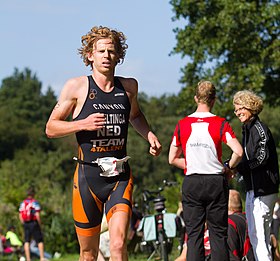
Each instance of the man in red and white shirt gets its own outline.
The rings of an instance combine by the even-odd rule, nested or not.
[[[187,247],[187,260],[197,261],[204,260],[204,250],[203,241],[204,225],[207,218],[208,229],[209,227],[210,240],[212,247],[211,258],[216,261],[225,261],[229,260],[228,253],[227,239],[228,197],[228,189],[227,178],[225,174],[225,168],[222,162],[222,142],[229,146],[233,152],[230,159],[227,164],[229,168],[234,168],[239,162],[243,154],[243,150],[228,122],[224,119],[211,113],[216,97],[216,90],[214,85],[208,81],[203,81],[198,83],[194,99],[197,105],[196,111],[192,114],[180,120],[175,129],[169,153],[169,163],[179,168],[184,170],[185,177],[183,182],[182,189],[183,214],[188,236]]]
[[[26,257],[26,261],[31,261],[30,248],[30,244],[32,237],[38,245],[40,256],[40,261],[44,261],[44,247],[43,236],[41,228],[41,221],[40,214],[41,208],[39,203],[35,198],[34,200],[35,191],[33,187],[30,187],[27,192],[27,198],[22,201],[19,208],[19,218],[24,227],[24,236],[25,240],[24,247]]]

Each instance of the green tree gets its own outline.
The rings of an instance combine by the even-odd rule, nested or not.
[[[49,88],[45,96],[41,91],[41,82],[37,79],[36,75],[32,75],[31,71],[27,68],[20,72],[16,68],[12,77],[5,78],[2,82],[0,90],[0,116],[2,120],[0,128],[0,155],[1,160],[14,157],[15,150],[29,147],[34,149],[41,147],[46,149],[50,147],[52,142],[44,135],[44,125],[55,102],[55,95]]]
[[[160,97],[149,97],[143,93],[139,93],[139,104],[149,123],[152,130],[158,137],[162,145],[162,153],[156,158],[149,154],[149,143],[139,136],[133,128],[129,127],[128,150],[128,154],[132,157],[130,161],[133,174],[135,178],[135,183],[138,187],[143,188],[148,186],[152,188],[155,188],[161,184],[163,179],[175,180],[173,168],[168,163],[168,157],[169,147],[174,129],[180,116],[176,111],[176,97],[163,95]]]
[[[75,153],[75,148],[73,141],[74,136],[56,140],[51,140],[47,138],[44,132],[46,122],[53,107],[56,101],[56,98],[53,91],[49,88],[44,95],[41,91],[41,83],[36,76],[27,68],[20,72],[16,68],[13,75],[4,79],[0,89],[0,116],[2,119],[0,127],[0,153],[1,157],[0,166],[0,224],[4,229],[10,224],[17,226],[17,230],[23,239],[23,231],[18,218],[18,210],[19,204],[26,196],[26,190],[32,184],[36,189],[37,195],[42,207],[43,230],[45,235],[46,249],[62,252],[70,252],[76,250],[77,245],[75,233],[72,223],[71,204],[71,194],[72,174],[74,170],[74,163],[71,159]]]
[[[232,107],[231,103],[232,95],[237,91],[243,89],[251,89],[263,95],[268,103],[272,105],[280,105],[280,39],[279,35],[280,31],[280,6],[278,0],[263,1],[223,0],[197,1],[195,0],[170,0],[175,15],[172,19],[177,20],[185,21],[185,27],[175,29],[177,44],[173,50],[173,54],[178,53],[190,60],[182,70],[183,75],[180,81],[184,87],[180,94],[181,98],[180,104],[187,106],[187,111],[194,110],[191,101],[194,94],[193,89],[200,79],[208,79],[214,82],[217,87],[219,100],[216,106],[222,114],[226,115]]]

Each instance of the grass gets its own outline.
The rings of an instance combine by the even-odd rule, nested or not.
[[[129,261],[147,261],[149,255],[141,253],[133,254],[129,253]],[[78,261],[79,259],[79,255],[77,254],[74,254],[70,255],[64,255],[62,256],[58,259],[50,259],[53,261]],[[179,257],[179,252],[177,249],[173,249],[172,253],[170,253],[169,258],[170,261],[175,260],[178,255]],[[156,257],[152,259],[152,261],[157,260]]]
[[[64,261],[78,261],[79,259],[79,255],[77,254],[74,254],[70,255],[63,255],[58,259],[53,259],[51,260]]]
[[[60,261],[78,261],[79,259],[79,255],[75,255],[77,254],[73,255],[65,255],[61,257],[58,259],[50,259],[53,261],[55,260]],[[129,261],[146,261],[148,258],[148,256],[143,254],[138,254],[136,255],[129,255]],[[169,256],[169,260],[171,261],[176,259],[177,255],[171,253]],[[155,258],[151,260],[156,260]]]
[[[139,252],[135,253],[129,253],[128,258],[129,256],[129,261],[145,261],[148,259],[149,255],[150,254],[140,252],[140,249]],[[79,254],[65,254],[60,257],[61,258],[54,259],[50,259],[50,261],[78,261],[79,259]],[[175,238],[173,242],[174,243],[173,246],[172,251],[169,255],[169,260],[171,261],[175,260],[178,255],[179,257],[179,251],[177,250],[178,242],[177,238]],[[0,261],[17,261],[18,259],[14,256],[0,256]],[[150,260],[152,261],[159,260],[156,255]],[[39,261],[39,259],[34,259],[33,257],[32,261]]]
[[[50,259],[50,261],[78,261],[79,259],[79,255],[77,254],[70,254],[68,255],[63,255],[58,259]],[[148,259],[148,255],[146,254],[140,253],[138,254],[129,254],[129,261],[145,261]],[[177,255],[179,255],[178,251],[174,250],[169,256],[169,260],[171,261],[176,259]],[[15,261],[18,259],[9,259],[11,258],[7,256],[3,257],[0,256],[0,260],[3,261]],[[32,259],[32,261],[39,261],[39,259]],[[152,261],[156,260],[156,258],[153,258]]]

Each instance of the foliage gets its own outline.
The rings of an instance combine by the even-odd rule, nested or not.
[[[71,206],[72,184],[72,177],[75,165],[71,158],[76,154],[76,143],[74,135],[64,138],[51,140],[47,138],[44,132],[46,122],[56,101],[53,91],[49,88],[44,95],[41,91],[41,83],[29,69],[25,69],[21,72],[15,69],[13,75],[3,80],[0,90],[0,115],[4,120],[0,127],[0,190],[1,194],[0,201],[0,224],[4,229],[10,224],[14,224],[19,234],[23,239],[23,230],[18,218],[18,210],[19,204],[26,195],[27,188],[32,184],[36,189],[36,196],[42,207],[42,218],[46,249],[50,252],[57,251],[63,253],[77,252],[77,242],[73,224]],[[135,188],[134,193],[136,202],[143,187],[155,188],[163,179],[174,180],[176,171],[168,165],[167,159],[169,144],[174,128],[179,116],[176,112],[176,96],[163,96],[159,98],[149,97],[143,94],[139,94],[140,105],[153,129],[158,135],[163,146],[163,151],[160,157],[154,158],[149,153],[149,144],[136,133],[134,129],[129,128],[128,153],[132,158],[130,163],[135,179]],[[176,211],[178,202],[178,189],[172,188],[166,196],[170,211]]]
[[[26,196],[26,190],[30,185],[35,186],[39,202],[42,206],[42,212],[43,228],[46,241],[46,249],[56,250],[60,252],[76,251],[77,244],[72,223],[71,204],[71,174],[74,169],[74,163],[70,160],[74,155],[73,144],[73,139],[70,137],[55,141],[47,139],[44,131],[46,122],[50,112],[56,100],[56,98],[52,90],[48,89],[45,95],[41,93],[41,84],[35,74],[34,76],[28,68],[21,72],[15,69],[14,74],[10,77],[3,80],[0,92],[0,115],[3,121],[0,127],[0,151],[1,155],[0,170],[0,189],[1,193],[0,202],[0,224],[5,230],[8,225],[13,224],[17,227],[17,231],[23,239],[23,230],[18,218],[18,210],[19,204]]]
[[[1,159],[9,158],[13,158],[15,151],[22,148],[27,147],[31,149],[35,149],[39,147],[43,149],[51,147],[51,141],[47,139],[43,132],[44,132],[43,124],[46,122],[50,110],[53,106],[55,99],[54,93],[49,89],[46,95],[42,95],[41,90],[41,82],[38,81],[36,75],[32,75],[31,70],[25,69],[22,73],[15,69],[14,75],[3,80],[0,92],[0,116],[4,124],[1,124],[0,129],[0,151]]]
[[[179,104],[184,105],[180,108],[189,112],[193,109],[192,97],[194,96],[194,86],[202,79],[210,79],[217,87],[219,100],[217,106],[219,113],[226,116],[232,107],[231,102],[231,98],[236,91],[244,89],[251,89],[265,97],[267,103],[273,106],[280,104],[280,39],[279,35],[280,31],[280,8],[279,1],[250,1],[236,0],[238,1],[224,0],[196,1],[192,0],[171,0],[170,2],[173,7],[174,15],[173,20],[180,20],[186,23],[184,27],[175,29],[177,43],[172,53],[178,53],[190,60],[182,70],[183,75],[180,81],[185,86],[180,94],[181,100]]]
[[[46,122],[56,101],[56,97],[50,88],[44,95],[41,91],[41,82],[27,69],[21,72],[16,69],[13,75],[3,80],[0,90],[0,116],[3,120],[0,127],[0,224],[5,230],[9,224],[15,225],[18,233],[23,239],[23,230],[18,218],[18,208],[20,203],[26,195],[27,188],[32,184],[36,189],[36,197],[42,205],[42,219],[46,250],[52,253],[56,251],[63,254],[78,253],[78,244],[74,229],[71,206],[72,188],[72,176],[76,165],[71,158],[77,154],[77,147],[74,134],[68,137],[53,140],[47,139],[44,131]],[[170,166],[168,162],[168,154],[171,138],[178,119],[184,116],[177,111],[179,102],[178,97],[174,96],[149,97],[143,93],[139,93],[139,100],[140,106],[153,130],[158,136],[163,148],[161,155],[155,159],[149,153],[149,144],[130,127],[128,139],[128,153],[131,157],[130,163],[134,179],[134,202],[141,203],[141,193],[144,188],[153,190],[161,186],[163,180],[177,181],[178,186],[166,188],[162,195],[166,197],[167,212],[176,212],[180,200],[183,175],[182,171]],[[279,149],[280,135],[278,124],[279,107],[265,107],[260,117],[271,129]],[[241,137],[241,125],[238,119],[234,118],[231,123],[240,140]],[[239,183],[233,182],[231,187],[243,189]],[[230,156],[230,151],[225,151],[224,157]]]
[[[161,184],[164,179],[169,180],[176,180],[174,175],[175,171],[168,163],[168,154],[171,138],[176,124],[180,116],[175,111],[176,104],[174,96],[163,96],[158,98],[152,97],[148,97],[144,94],[140,92],[139,99],[140,106],[148,121],[153,132],[156,133],[162,145],[162,153],[157,158],[153,157],[149,154],[149,144],[137,134],[133,128],[129,127],[129,139],[127,147],[128,153],[132,157],[130,161],[132,172],[134,176],[134,181],[136,188],[134,192],[135,199],[140,200],[141,190],[143,188],[156,189]]]

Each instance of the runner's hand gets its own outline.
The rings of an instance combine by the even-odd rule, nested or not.
[[[91,131],[100,129],[104,127],[106,122],[106,119],[105,114],[101,113],[93,113],[86,118],[82,120],[81,121],[82,126],[83,130]]]
[[[156,136],[151,132],[149,132],[148,136],[148,140],[150,144],[150,151],[149,149],[150,154],[154,156],[158,156],[161,153],[162,147]]]

